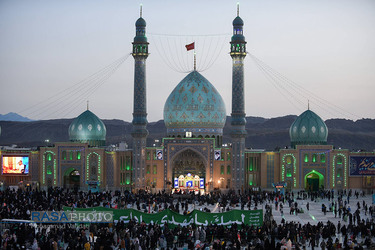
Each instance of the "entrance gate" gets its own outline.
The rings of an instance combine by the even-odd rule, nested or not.
[[[65,171],[64,175],[63,179],[64,178],[63,182],[64,184],[64,188],[79,188],[80,186],[80,175],[79,171],[73,168],[70,168]]]
[[[320,173],[318,171],[312,170],[311,172],[305,175],[305,189],[308,191],[317,191],[321,188],[324,188],[324,176]]]
[[[173,161],[173,170],[172,174],[174,191],[179,191],[181,190],[187,192],[192,190],[197,191],[204,192],[205,186],[205,180],[206,170],[205,162],[202,156],[197,153],[191,149],[187,149],[176,156],[176,157]]]

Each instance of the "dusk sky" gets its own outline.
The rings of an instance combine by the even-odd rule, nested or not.
[[[148,38],[150,55],[147,60],[147,102],[149,123],[163,118],[163,107],[168,96],[174,88],[187,74],[179,71],[193,70],[192,51],[187,52],[183,45],[196,41],[198,70],[208,68],[201,72],[217,89],[225,101],[227,114],[231,113],[232,60],[229,54],[232,22],[236,15],[236,1],[198,0],[187,1],[165,0],[126,1],[122,0],[0,0],[0,114],[15,112],[32,119],[74,118],[84,111],[88,99],[91,111],[102,119],[132,120],[134,60],[129,54],[132,48],[131,43],[135,35],[135,23],[139,16],[139,5],[143,3],[143,18],[147,21],[146,33]],[[375,0],[248,0],[240,2],[240,15],[244,22],[244,33],[249,54],[245,60],[245,95],[247,116],[277,117],[291,114],[298,115],[307,109],[307,104],[310,99],[310,108],[324,119],[335,118],[357,119],[366,118],[375,118]],[[265,75],[253,56],[264,62],[263,67],[268,67],[269,75]],[[276,80],[269,76],[276,76],[277,72],[286,77]],[[125,62],[114,64],[119,58]],[[107,70],[99,71],[109,65]]]

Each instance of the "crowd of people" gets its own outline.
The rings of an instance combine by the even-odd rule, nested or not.
[[[95,193],[57,188],[51,188],[46,191],[30,190],[8,190],[0,191],[0,219],[30,220],[30,211],[60,211],[65,206],[80,208],[99,206],[117,208],[133,208],[149,213],[155,213],[168,208],[185,215],[195,209],[204,209],[209,212],[223,212],[232,209],[259,209],[264,208],[265,214],[263,225],[258,227],[244,224],[234,224],[226,226],[216,224],[179,226],[150,224],[131,220],[126,224],[122,221],[106,224],[49,224],[17,223],[2,223],[0,245],[4,249],[150,249],[285,249],[293,247],[295,249],[315,248],[328,249],[370,249],[374,247],[375,229],[375,223],[372,216],[374,212],[372,206],[364,201],[359,203],[359,198],[363,197],[365,193],[353,192],[324,190],[317,192],[288,192],[284,195],[279,193],[262,191],[237,193],[233,191],[228,193],[214,192],[203,195],[182,195],[160,192],[155,194],[140,192],[136,194],[129,192],[103,192]],[[320,222],[315,225],[282,219],[280,223],[275,222],[273,215],[277,209],[281,214],[284,207],[289,207],[291,212],[297,215],[305,210],[309,210],[309,202],[313,202],[318,199],[324,200],[327,205],[325,210],[322,206],[322,213],[331,212],[341,219],[335,224],[329,221]],[[356,197],[355,210],[350,208],[350,198]],[[300,205],[299,200],[307,201],[305,206]]]

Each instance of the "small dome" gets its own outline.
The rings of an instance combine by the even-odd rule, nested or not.
[[[145,19],[144,19],[141,17],[137,19],[136,24],[135,22],[136,27],[145,27],[146,26],[146,22]]]
[[[106,128],[104,124],[95,114],[88,110],[87,110],[80,115],[70,124],[69,129],[69,137],[70,141],[84,142],[88,142],[90,146],[104,146],[106,137]]]
[[[306,110],[294,121],[289,130],[290,138],[292,146],[294,147],[297,145],[323,145],[327,144],[328,129],[324,121],[316,114],[310,110]]]
[[[243,26],[244,24],[243,20],[238,15],[233,21],[233,23],[232,21],[233,26]]]
[[[168,97],[164,107],[164,121],[168,131],[168,135],[182,135],[186,132],[192,132],[196,135],[222,135],[222,131],[226,120],[226,113],[224,101],[214,86],[204,77],[196,71],[192,71],[178,84]]]

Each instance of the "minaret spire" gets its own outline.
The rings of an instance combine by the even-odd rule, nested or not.
[[[134,89],[133,118],[132,122],[133,128],[131,133],[133,140],[133,166],[132,183],[134,184],[133,188],[137,190],[145,188],[145,176],[146,162],[145,154],[147,137],[149,133],[147,129],[147,109],[146,86],[146,60],[149,54],[148,51],[148,43],[146,35],[146,22],[142,17],[142,4],[140,10],[140,18],[135,22],[136,30],[136,35],[133,41],[133,50],[132,55],[135,61],[134,68]]]
[[[142,17],[142,4],[140,4],[140,17]]]
[[[233,21],[233,35],[230,43],[231,47],[230,54],[232,58],[232,103],[231,122],[232,128],[230,133],[232,141],[232,186],[231,188],[235,190],[243,190],[248,188],[245,171],[245,139],[247,134],[245,126],[246,124],[245,112],[244,83],[244,60],[247,54],[245,37],[243,35],[243,28],[244,22],[239,16],[239,3],[237,3],[237,16]]]

